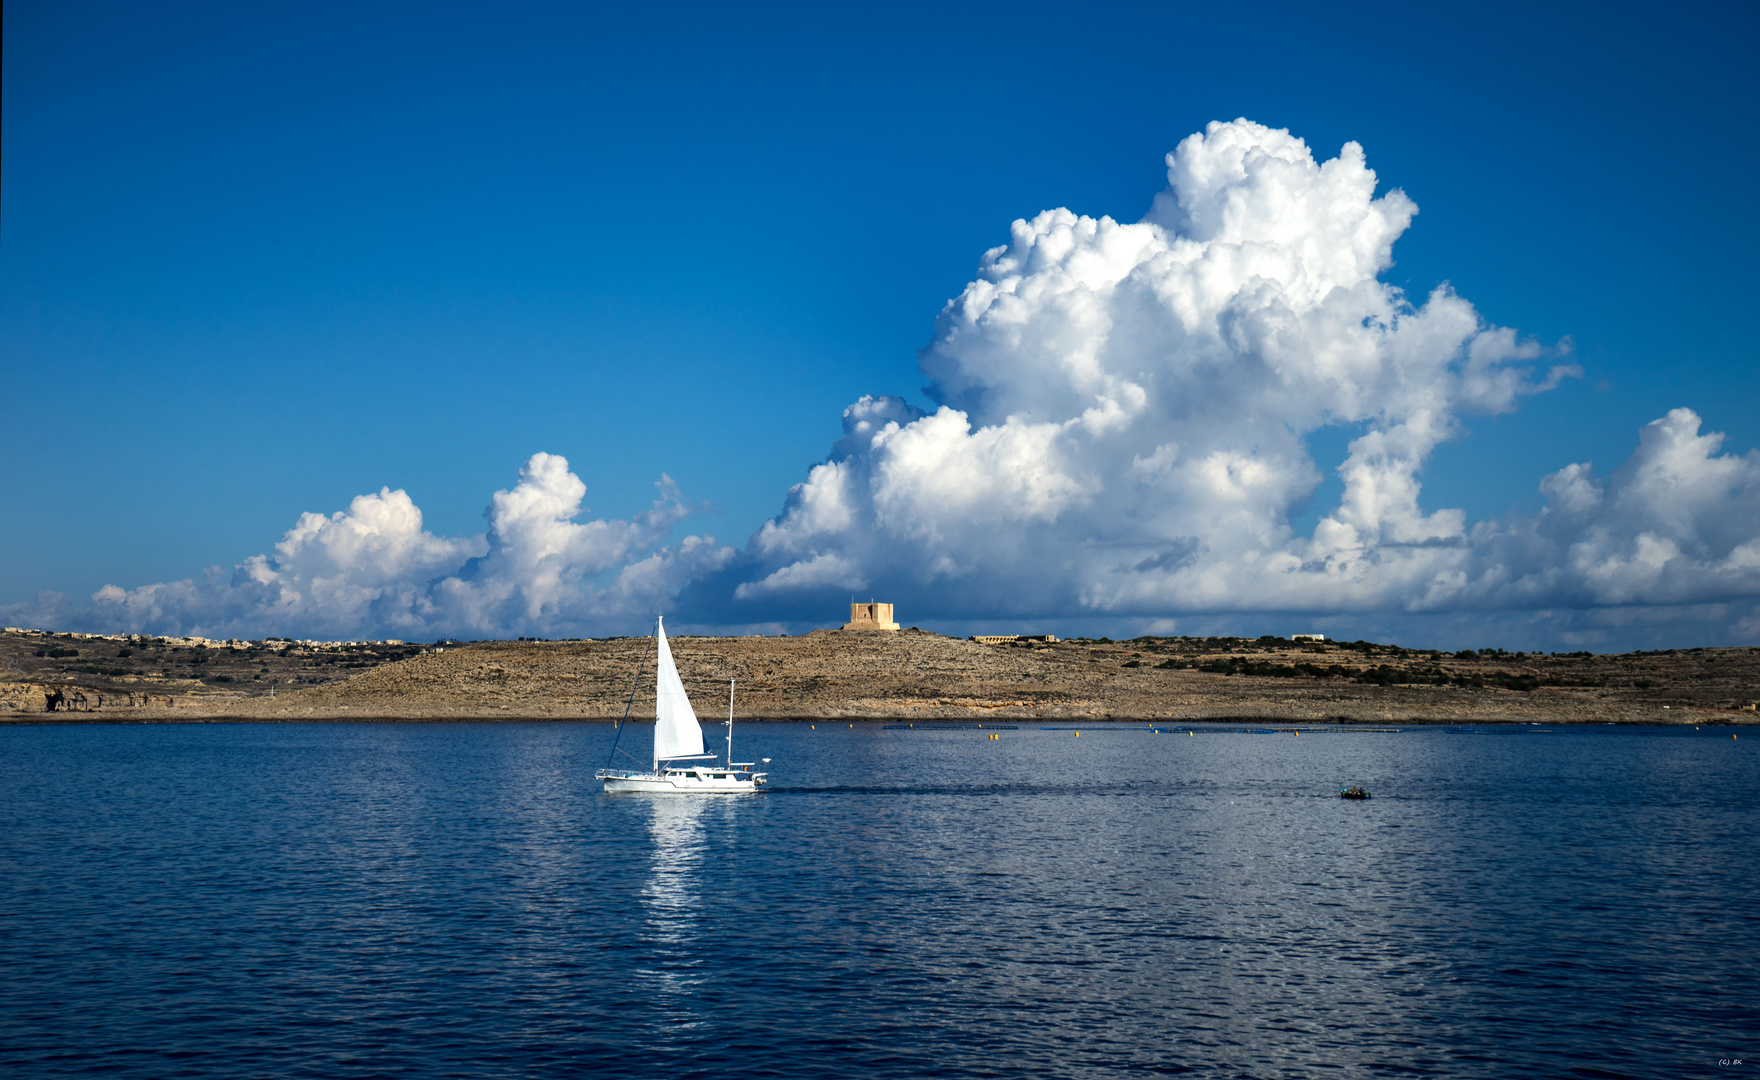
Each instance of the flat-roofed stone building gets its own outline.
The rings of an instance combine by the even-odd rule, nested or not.
[[[894,604],[869,602],[867,603],[852,603],[850,607],[850,621],[840,629],[847,630],[871,630],[896,631],[901,628],[894,618]]]
[[[1056,643],[1060,640],[1054,635],[1048,634],[1034,634],[1028,635],[1014,634],[1012,635],[973,635],[970,640],[984,644],[1041,643]]]

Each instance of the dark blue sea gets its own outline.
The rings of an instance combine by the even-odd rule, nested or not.
[[[591,776],[609,750],[609,724],[365,723],[10,727],[0,734],[0,1072],[10,1077],[1235,1077],[1679,1077],[1760,1075],[1760,730],[1599,728],[1169,733],[1123,727],[926,730],[822,723],[743,725],[736,751],[773,758],[769,793],[725,798],[603,796]],[[1342,783],[1369,787],[1370,801],[1338,799]]]

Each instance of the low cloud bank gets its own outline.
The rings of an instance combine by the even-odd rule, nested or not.
[[[1546,504],[1538,515],[1469,524],[1460,510],[1422,507],[1420,472],[1437,445],[1463,435],[1463,417],[1503,413],[1577,373],[1566,358],[1491,323],[1445,286],[1416,302],[1379,278],[1418,207],[1399,189],[1375,197],[1376,179],[1355,142],[1324,163],[1291,134],[1237,119],[1186,139],[1167,157],[1168,185],[1137,224],[1055,210],[1013,224],[1009,242],[984,254],[976,279],[945,307],[920,361],[936,410],[924,414],[895,396],[867,396],[844,411],[844,435],[739,553],[703,535],[668,541],[691,511],[668,479],[652,509],[630,521],[577,521],[586,487],[559,456],[535,454],[512,489],[494,494],[483,537],[434,537],[405,492],[386,489],[328,517],[306,513],[269,554],[195,581],[101,590],[84,606],[50,595],[0,610],[5,621],[226,634],[320,636],[555,635],[627,632],[660,607],[708,627],[798,626],[829,622],[852,591],[896,601],[908,622],[961,628],[1014,621],[1113,634],[1317,629],[1453,645],[1497,641],[1529,648],[1744,642],[1760,639],[1760,453],[1727,454],[1690,409],[1676,408],[1641,431],[1632,458],[1604,476],[1579,463],[1539,480]],[[1326,467],[1343,480],[1343,495],[1310,532],[1292,525],[1323,480]],[[1361,430],[1341,463],[1313,461],[1308,436],[1336,424]]]
[[[669,477],[662,477],[653,507],[630,521],[578,521],[587,487],[560,456],[538,453],[525,464],[514,487],[494,493],[487,511],[488,533],[466,538],[440,538],[424,530],[421,511],[402,489],[355,497],[346,511],[304,514],[268,555],[252,556],[227,574],[213,566],[201,581],[185,580],[126,589],[105,585],[83,606],[52,593],[0,610],[8,623],[231,637],[383,638],[492,637],[547,633],[591,627],[601,633],[642,629],[648,611],[666,607],[683,585],[726,566],[736,554],[707,536],[692,535],[677,543],[662,543],[692,512]]]

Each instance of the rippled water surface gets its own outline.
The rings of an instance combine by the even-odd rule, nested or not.
[[[1755,906],[1760,732],[1613,729],[1171,734],[1132,729],[888,730],[876,725],[751,724],[740,729],[740,753],[772,757],[772,792],[720,798],[602,796],[591,778],[611,744],[608,724],[44,726],[0,730],[0,1069],[11,1076],[937,1076],[1709,1076],[1760,1070],[1760,909]],[[1337,787],[1361,783],[1375,798],[1346,803]]]

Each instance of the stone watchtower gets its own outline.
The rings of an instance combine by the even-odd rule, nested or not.
[[[899,624],[894,620],[893,605],[889,603],[852,603],[850,609],[850,621],[840,629],[847,630],[872,630],[895,631],[900,629]]]

